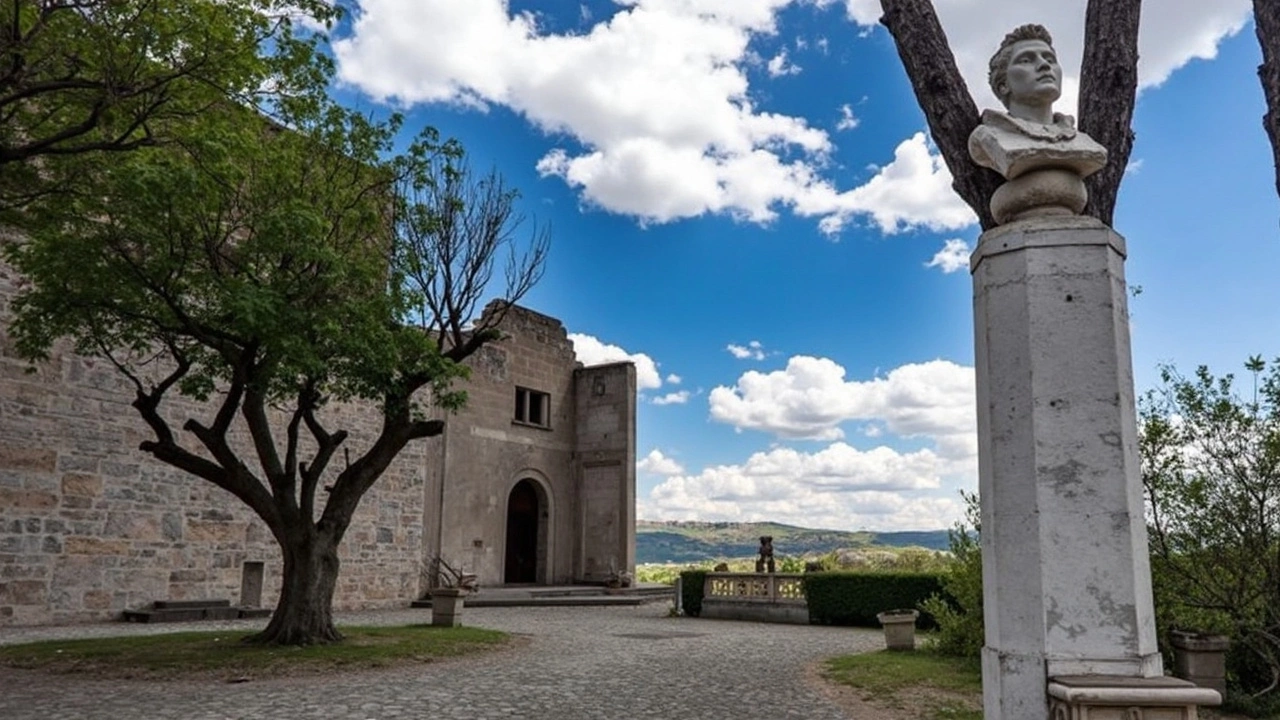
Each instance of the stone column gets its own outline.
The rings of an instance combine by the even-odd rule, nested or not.
[[[1048,682],[1056,676],[1072,677],[1073,687],[1081,687],[1081,675],[1136,680],[1161,677],[1163,664],[1157,650],[1139,461],[1123,261],[1126,253],[1124,239],[1099,221],[1090,217],[1057,215],[1019,220],[984,232],[971,259],[974,293],[986,646],[983,652],[984,703],[987,720],[1025,720],[1049,717]]]

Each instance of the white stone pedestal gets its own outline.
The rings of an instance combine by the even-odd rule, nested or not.
[[[1048,684],[1051,676],[1161,677],[1163,667],[1157,650],[1138,451],[1123,260],[1126,252],[1123,238],[1094,218],[1058,215],[1019,221],[984,232],[971,260],[974,287],[979,444],[986,641],[983,658],[985,720],[1027,720],[1049,717]]]
[[[1143,679],[1090,676],[1065,676],[1052,679],[1048,688],[1051,706],[1051,720],[1197,720],[1199,705],[1217,705],[1221,701],[1217,691],[1198,687],[1189,682],[1167,677]]]

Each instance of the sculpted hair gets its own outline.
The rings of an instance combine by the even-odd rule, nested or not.
[[[1008,92],[1001,92],[1000,86],[1004,85],[1007,68],[1011,58],[1013,45],[1022,41],[1039,40],[1052,47],[1053,43],[1051,35],[1045,27],[1037,24],[1026,24],[1016,28],[1005,36],[996,52],[991,58],[989,64],[989,84],[992,90],[1004,105],[1008,105]]]

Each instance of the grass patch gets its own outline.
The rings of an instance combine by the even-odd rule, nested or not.
[[[908,712],[904,716],[929,720],[982,720],[981,699],[981,668],[978,660],[949,657],[927,651],[907,652],[884,651],[839,657],[826,661],[823,674],[828,680],[856,688],[864,700]]]
[[[340,670],[357,670],[427,662],[503,647],[511,638],[499,631],[467,627],[450,628],[416,625],[393,627],[340,627],[346,639],[341,643],[303,647],[264,647],[242,643],[243,632],[188,632],[143,636],[51,641],[0,647],[0,665],[60,673],[86,673],[97,677],[163,679],[199,677],[214,677],[237,680],[325,673]]]

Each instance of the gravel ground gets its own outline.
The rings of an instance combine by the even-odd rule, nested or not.
[[[463,620],[469,625],[503,630],[528,638],[511,649],[452,661],[396,669],[229,684],[215,681],[107,681],[0,668],[0,718],[7,720],[144,719],[223,720],[246,718],[312,718],[368,720],[415,718],[486,720],[493,718],[699,718],[843,720],[887,720],[894,717],[851,706],[849,698],[819,686],[813,665],[826,657],[878,649],[883,643],[881,631],[817,626],[776,625],[668,617],[666,602],[633,607],[541,608],[468,608]],[[167,632],[192,629],[257,629],[265,620],[154,625],[112,624],[0,629],[0,644],[59,638]],[[429,610],[343,614],[338,623],[350,625],[392,625],[424,622]]]

